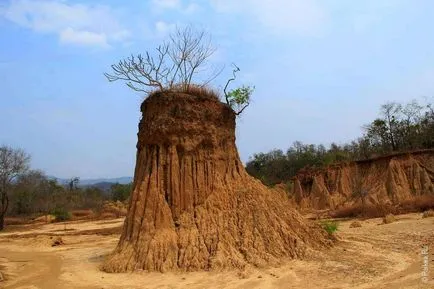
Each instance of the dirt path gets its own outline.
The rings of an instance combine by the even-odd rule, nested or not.
[[[34,252],[30,254],[26,252],[13,252],[1,249],[0,250],[0,254],[2,257],[2,263],[6,265],[6,272],[11,272],[11,275],[7,276],[11,280],[10,284],[5,286],[4,288],[29,288],[29,283],[35,288],[60,288],[60,282],[59,278],[62,261],[60,257],[52,254]]]
[[[43,289],[58,288],[98,289],[105,288],[254,288],[345,288],[373,289],[382,288],[388,289],[405,288],[434,288],[434,218],[422,219],[419,214],[398,216],[398,222],[386,225],[380,225],[381,219],[362,221],[362,228],[349,228],[350,221],[341,222],[338,234],[339,241],[334,248],[326,252],[315,252],[305,260],[291,260],[276,268],[247,268],[243,271],[217,272],[169,273],[164,274],[139,272],[123,274],[107,274],[97,269],[103,259],[116,245],[122,220],[101,223],[95,222],[69,223],[65,224],[52,224],[38,227],[34,232],[27,227],[22,231],[0,234],[0,266],[6,266],[6,276],[9,280],[0,284],[0,288],[10,289],[15,288]],[[422,244],[429,244],[430,254],[430,272],[431,284],[425,284],[421,282],[422,263],[421,248]],[[51,247],[53,235],[62,235],[65,245]]]

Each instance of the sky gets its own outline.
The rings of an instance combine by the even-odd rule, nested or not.
[[[126,1],[102,0],[0,0],[0,144],[22,148],[32,156],[31,167],[61,178],[79,177],[86,178],[132,176],[134,172],[138,123],[140,119],[139,105],[145,96],[131,90],[122,82],[108,82],[102,73],[111,71],[110,65],[131,55],[155,50],[175,28],[190,25],[209,32],[217,51],[210,59],[211,67],[224,67],[222,74],[211,84],[220,91],[232,72],[231,63],[240,67],[236,85],[255,85],[251,104],[237,121],[237,144],[241,159],[245,162],[255,153],[269,151],[276,148],[285,150],[295,141],[319,144],[344,143],[362,135],[361,127],[377,117],[380,105],[390,101],[405,102],[434,95],[434,0],[368,0],[360,1],[332,0],[135,0]]]

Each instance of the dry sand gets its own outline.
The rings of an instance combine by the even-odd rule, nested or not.
[[[143,272],[111,274],[100,271],[99,267],[104,257],[114,249],[119,239],[123,219],[100,221],[74,222],[40,225],[15,226],[0,234],[0,270],[7,280],[0,283],[0,288],[42,289],[61,288],[96,288],[267,288],[429,288],[434,288],[434,218],[422,218],[422,214],[397,215],[397,222],[381,225],[382,219],[361,220],[362,228],[350,228],[351,220],[341,222],[337,236],[339,240],[334,248],[312,254],[306,260],[289,260],[279,268],[247,268],[242,271],[177,273],[149,273]],[[421,279],[422,267],[421,247],[425,243],[429,244],[430,256],[430,283],[423,283]],[[56,236],[61,236],[64,245],[52,247],[51,245]]]

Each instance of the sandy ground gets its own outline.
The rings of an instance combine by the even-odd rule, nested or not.
[[[40,289],[63,288],[91,289],[114,288],[259,288],[421,288],[434,288],[434,218],[421,219],[421,214],[397,215],[397,222],[380,226],[382,219],[361,220],[362,228],[349,228],[352,220],[341,221],[337,235],[338,241],[335,247],[324,252],[314,252],[304,260],[288,260],[277,268],[247,268],[242,271],[177,273],[155,273],[139,272],[120,274],[110,274],[102,272],[98,269],[105,255],[112,251],[116,245],[121,231],[122,219],[114,220],[16,226],[0,233],[0,270],[6,281],[0,281],[0,288]],[[430,282],[426,283],[422,282],[422,246],[428,243],[429,255]],[[52,242],[59,235],[64,241],[63,245],[52,247]]]

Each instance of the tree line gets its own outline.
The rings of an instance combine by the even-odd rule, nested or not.
[[[97,213],[103,206],[104,202],[109,201],[119,201],[123,202],[128,199],[132,188],[132,184],[113,184],[108,191],[95,186],[80,186],[80,180],[77,176],[64,183],[59,183],[56,179],[48,178],[43,171],[30,169],[30,156],[22,150],[10,147],[5,145],[0,147],[0,198],[1,202],[0,211],[0,230],[4,229],[4,218],[7,216],[31,216],[35,217],[39,215],[56,214],[66,213],[74,210],[91,209]]]
[[[323,145],[307,144],[297,141],[284,153],[281,149],[275,149],[266,153],[256,153],[249,160],[246,165],[247,172],[267,185],[271,185],[288,182],[300,170],[304,168],[317,168],[339,162],[361,160],[397,152],[434,148],[434,102],[429,102],[422,104],[415,100],[405,104],[394,102],[388,102],[380,107],[379,116],[370,123],[362,127],[363,131],[362,136],[355,140],[341,145],[333,143],[328,147]]]

